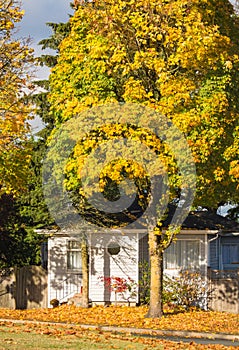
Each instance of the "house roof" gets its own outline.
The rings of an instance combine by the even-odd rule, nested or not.
[[[183,223],[182,228],[183,229],[209,230],[225,232],[239,232],[239,224],[236,222],[220,215],[219,215],[212,211],[208,211],[204,210],[205,211],[194,211],[189,214]],[[168,226],[172,219],[176,207],[170,206],[167,218],[164,222],[163,226]]]
[[[183,222],[182,227],[183,230],[214,231],[224,234],[229,233],[239,233],[239,223],[217,214],[212,211],[205,210],[201,211],[192,211]],[[166,229],[172,221],[176,208],[176,206],[170,204],[168,207],[168,210],[165,216],[166,218],[163,222],[162,228]],[[74,224],[72,228],[61,229],[56,227],[51,227],[38,230],[37,229],[38,233],[57,233],[69,231],[75,231],[79,232],[79,228],[76,230]],[[137,220],[132,221],[130,227],[122,227],[123,230],[127,230],[129,228],[132,230],[145,230],[147,226],[145,220]],[[103,230],[108,228],[105,228],[102,227]]]

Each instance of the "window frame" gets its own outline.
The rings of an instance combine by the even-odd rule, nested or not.
[[[82,264],[81,247],[81,243],[79,240],[75,239],[68,239],[66,243],[66,262],[67,272],[78,273],[82,273]],[[73,266],[72,261],[74,259],[78,259],[78,261],[76,260],[79,265],[77,266]],[[77,247],[70,247],[69,245],[74,242],[75,244],[76,242],[80,245]],[[73,255],[76,255],[79,254],[79,257],[73,257]]]
[[[197,270],[201,269],[202,262],[201,251],[202,248],[201,243],[201,239],[199,238],[177,238],[177,240],[176,241],[171,243],[169,247],[165,250],[164,255],[164,270],[169,270],[167,271],[174,270],[178,270],[176,271],[183,270]],[[175,262],[173,266],[167,266],[167,261],[166,262],[167,256],[167,249],[172,249],[173,245],[175,246],[175,255],[177,254],[176,245],[179,241],[182,245],[182,241],[185,245],[188,242],[198,243],[198,255],[197,253],[198,259],[198,265],[194,266],[188,264],[184,265],[182,263],[184,259],[183,258],[183,250],[186,248],[181,245],[180,250],[180,255]],[[172,263],[170,262],[168,264],[169,265]]]
[[[222,270],[230,270],[237,269],[239,266],[239,256],[237,260],[238,261],[234,261],[226,262],[224,260],[224,248],[227,247],[236,247],[238,256],[239,254],[239,243],[235,242],[225,242],[221,243],[221,262]],[[229,253],[228,253],[229,255],[231,254]],[[232,258],[233,260],[233,257]]]

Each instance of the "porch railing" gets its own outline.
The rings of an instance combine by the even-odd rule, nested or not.
[[[58,283],[57,283],[55,287],[54,286],[56,295],[55,296],[57,300],[61,303],[61,302],[65,302],[76,293],[79,293],[81,289],[81,279],[79,274],[74,274],[67,276],[67,277]]]

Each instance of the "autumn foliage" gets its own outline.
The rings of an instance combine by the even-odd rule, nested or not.
[[[51,91],[49,99],[52,106],[51,113],[55,115],[58,125],[78,114],[83,110],[99,105],[115,102],[136,102],[152,108],[165,115],[186,135],[197,166],[198,178],[197,197],[199,205],[215,207],[222,202],[237,198],[238,172],[238,110],[237,88],[239,79],[238,74],[239,55],[238,38],[239,26],[231,4],[227,1],[164,1],[160,0],[148,1],[131,1],[100,0],[78,7],[71,21],[71,33],[61,42],[59,59],[50,77]]]
[[[195,308],[188,312],[183,312],[175,314],[171,312],[166,313],[161,319],[147,319],[144,317],[148,307],[109,306],[111,307],[95,306],[88,309],[79,307],[66,305],[62,305],[57,308],[51,309],[16,310],[0,309],[0,318],[52,322],[62,322],[79,324],[105,325],[142,328],[173,330],[181,330],[207,332],[211,334],[220,333],[238,334],[239,324],[239,318],[237,314],[232,314],[216,312],[197,311]]]
[[[13,193],[18,192],[23,188],[26,181],[26,174],[29,162],[29,151],[26,145],[26,141],[29,134],[29,125],[28,120],[32,118],[31,114],[33,110],[29,103],[23,99],[26,94],[33,90],[33,86],[30,81],[30,68],[33,64],[33,58],[32,51],[26,41],[14,39],[13,35],[16,31],[16,26],[21,20],[24,13],[19,6],[19,2],[11,0],[0,0],[0,33],[1,37],[0,48],[0,139],[0,195],[3,193]]]

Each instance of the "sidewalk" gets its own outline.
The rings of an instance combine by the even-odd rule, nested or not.
[[[7,319],[0,319],[0,322],[9,322],[17,324],[30,324],[34,323],[35,324],[60,326],[69,327],[75,327],[90,330],[96,330],[106,332],[125,333],[133,335],[160,338],[173,341],[177,341],[188,342],[193,341],[202,344],[221,344],[227,346],[234,346],[239,348],[239,334],[213,333],[212,334],[205,332],[190,331],[168,330],[157,330],[145,328],[137,328],[125,327],[109,326],[78,324],[55,322],[23,320]]]

